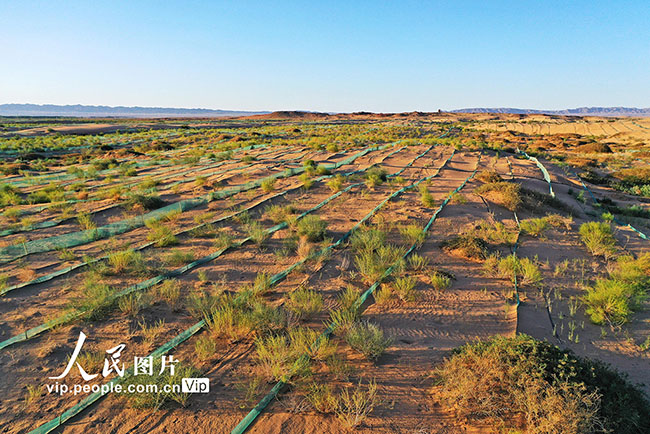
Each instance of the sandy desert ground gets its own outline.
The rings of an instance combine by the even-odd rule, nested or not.
[[[9,118],[0,146],[3,194],[0,221],[0,433],[27,433],[53,420],[91,394],[48,394],[47,387],[66,365],[81,332],[87,335],[80,361],[88,372],[100,373],[107,349],[125,343],[121,359],[129,368],[135,356],[173,354],[193,377],[209,378],[211,392],[157,401],[107,394],[52,425],[56,432],[147,433],[230,433],[275,385],[278,390],[247,430],[252,433],[358,432],[397,433],[505,432],[494,421],[459,416],[445,401],[433,374],[458,346],[496,335],[511,337],[523,334],[610,364],[650,394],[650,310],[644,296],[623,320],[610,316],[596,324],[584,295],[599,280],[615,274],[620,260],[631,261],[650,255],[650,119],[434,113],[323,115],[285,112],[239,119],[193,121],[158,130],[106,120],[85,126],[11,124]],[[318,411],[313,402],[313,387],[327,384],[333,391],[378,389],[368,416],[350,427],[341,411]],[[385,337],[385,348],[374,357],[364,355],[347,334],[351,324],[333,321],[357,300],[353,324],[374,324]],[[581,226],[596,221],[610,228],[613,241],[601,254],[590,250],[581,235]],[[103,384],[114,378],[99,376],[85,383],[76,367],[60,384]],[[529,267],[504,275],[498,261],[513,255]],[[292,337],[302,332],[302,353],[267,339]],[[470,234],[481,252],[474,254],[452,243]],[[382,238],[375,250],[358,247],[372,232]],[[333,334],[317,349],[310,345],[329,326]],[[274,345],[276,359],[263,358],[260,343]],[[510,424],[525,433],[525,424],[515,417]]]

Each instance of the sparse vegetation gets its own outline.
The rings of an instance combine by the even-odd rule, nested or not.
[[[631,195],[650,195],[650,180],[644,165],[650,157],[645,119],[461,113],[335,114],[285,112],[242,119],[76,119],[74,128],[121,128],[120,133],[69,134],[70,119],[3,117],[0,198],[0,290],[3,296],[2,342],[29,356],[7,361],[21,369],[17,384],[4,390],[10,410],[20,413],[20,430],[58,416],[55,395],[32,385],[66,365],[80,329],[89,337],[76,361],[89,373],[101,373],[108,349],[124,342],[125,384],[180,383],[180,378],[167,374],[129,376],[133,356],[172,354],[200,370],[177,364],[186,376],[211,379],[212,397],[175,392],[128,394],[116,398],[137,409],[169,409],[172,418],[154,419],[158,431],[172,431],[202,416],[207,428],[253,409],[278,380],[289,381],[268,409],[282,412],[282,432],[326,426],[331,430],[490,430],[504,433],[647,432],[648,406],[639,393],[610,369],[520,335],[526,332],[544,333],[559,344],[609,361],[643,381],[650,342],[645,326],[650,278],[650,257],[641,233],[649,233],[648,201]],[[152,428],[138,421],[144,413],[108,405],[108,413],[81,412],[78,426],[123,431]],[[433,384],[434,401],[403,405],[391,394],[379,397],[383,388],[418,398],[418,390]],[[538,167],[515,148],[537,156],[552,176],[553,199]],[[412,422],[433,412],[446,415],[445,425]],[[475,337],[512,331],[516,321],[518,336],[474,342]],[[289,417],[312,408],[319,413],[295,425]],[[132,424],[108,426],[99,419],[115,413],[115,420],[133,419]],[[438,358],[451,345],[465,344],[442,363]],[[603,145],[613,152],[582,154],[579,150]],[[80,379],[75,365],[70,381]],[[574,167],[586,182],[581,188]],[[31,370],[43,359],[47,366]],[[233,413],[223,420],[222,408]],[[407,376],[393,375],[403,367]],[[204,412],[206,403],[218,410]]]

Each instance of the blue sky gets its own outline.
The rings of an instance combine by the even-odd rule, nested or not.
[[[0,0],[0,102],[185,107],[262,110],[296,109],[326,111],[428,111],[466,107],[516,107],[554,109],[584,106],[650,106],[650,4],[646,1],[385,1],[226,1],[58,1]]]

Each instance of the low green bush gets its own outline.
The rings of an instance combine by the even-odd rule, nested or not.
[[[588,222],[582,224],[579,230],[582,241],[593,256],[603,256],[608,258],[616,253],[616,242],[610,224],[603,222]]]

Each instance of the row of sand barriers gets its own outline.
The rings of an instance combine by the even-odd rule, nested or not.
[[[279,381],[238,424],[231,432],[231,434],[239,434],[244,433],[264,410],[273,399],[280,393],[287,383],[284,381]],[[474,170],[457,188],[453,190],[435,211],[423,229],[425,236],[435,221],[438,215],[452,198],[453,194],[458,193],[475,175],[478,169],[481,158],[480,154]],[[363,311],[362,306],[366,301],[386,278],[391,275],[396,267],[396,263],[388,268],[379,279],[372,284],[368,289],[357,298],[352,308],[361,314]],[[323,340],[329,337],[337,328],[337,324],[332,322],[310,347],[311,352],[317,350]],[[435,174],[421,179],[414,183],[395,192],[400,194],[405,191],[417,187],[419,184],[437,176],[442,168],[450,161],[454,154],[454,152],[438,169]],[[406,252],[403,256],[404,260],[418,247],[418,243],[414,243]],[[310,358],[309,354],[304,354],[301,358],[308,359]],[[391,199],[392,198],[388,198],[379,206]],[[288,379],[293,375],[289,374]]]
[[[382,207],[391,199],[395,197],[425,180],[432,177],[428,177],[422,179],[408,187],[402,188],[397,191],[384,200],[364,217],[335,243],[323,249],[311,257],[300,260],[281,272],[272,277],[271,282],[274,285],[285,278],[293,271],[302,265],[309,259],[325,255],[346,241],[351,235],[355,231],[369,219]],[[90,395],[70,409],[63,413],[58,417],[35,429],[32,433],[48,433],[60,426],[107,394],[106,392],[99,391]],[[151,353],[151,356],[159,356],[164,354],[178,345],[185,341],[205,327],[205,321],[201,320],[181,333],[171,340]],[[394,177],[399,175],[416,160],[420,158],[430,151],[432,146],[399,171],[389,176]],[[337,193],[326,200],[328,202],[354,187],[363,183],[356,183]],[[438,170],[438,172],[450,161],[456,151],[454,150],[451,155]],[[403,147],[391,153],[391,155],[403,149]],[[113,379],[109,384],[117,381],[117,379]],[[363,171],[356,171],[352,173],[358,173]],[[315,207],[320,207],[322,203]]]

